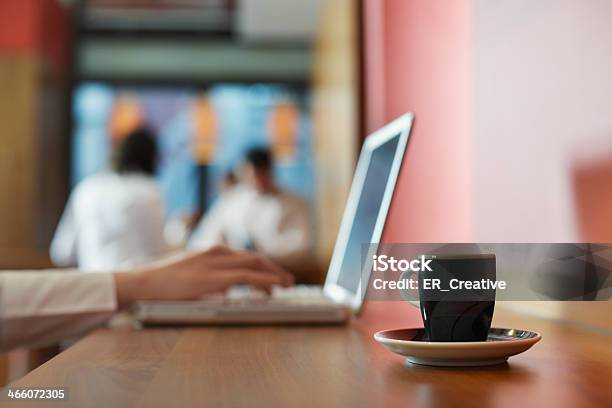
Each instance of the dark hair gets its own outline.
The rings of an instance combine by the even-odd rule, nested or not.
[[[251,165],[257,170],[270,170],[272,166],[272,157],[269,149],[265,148],[252,148],[247,152],[246,157],[246,162]]]
[[[225,174],[223,178],[223,182],[232,185],[234,185],[238,183],[238,176],[237,176],[235,171],[232,169]]]
[[[158,152],[156,140],[152,132],[145,128],[140,128],[128,134],[119,146],[116,157],[116,171],[120,173],[140,172],[149,175],[154,175],[156,169]]]

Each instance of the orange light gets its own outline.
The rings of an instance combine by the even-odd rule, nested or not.
[[[122,140],[131,132],[142,126],[144,122],[144,114],[141,106],[137,98],[132,95],[126,94],[118,97],[115,101],[111,115],[110,126],[110,132],[112,143],[115,144]]]
[[[272,141],[272,148],[275,156],[278,160],[285,161],[291,161],[294,157],[295,153],[299,127],[299,112],[296,106],[293,102],[287,101],[279,104],[271,110],[268,120],[268,126]]]
[[[208,97],[204,96],[199,96],[194,103],[193,114],[194,126],[193,153],[195,161],[199,164],[208,164],[213,160],[216,147],[217,129],[217,116],[213,106]]]

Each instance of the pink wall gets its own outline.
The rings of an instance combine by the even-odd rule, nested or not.
[[[416,120],[388,220],[383,242],[467,242],[473,239],[472,213],[471,154],[470,14],[470,8],[463,2],[432,2],[412,0],[364,0],[365,89],[366,128],[370,132],[409,110],[416,114]],[[420,311],[404,302],[369,302],[363,320],[378,322],[384,327],[421,325]]]
[[[387,242],[434,242],[457,241],[494,242],[541,242],[610,241],[612,236],[612,83],[612,54],[609,40],[612,36],[612,2],[605,0],[578,1],[572,0],[480,0],[458,1],[394,0],[364,0],[366,125],[370,132],[407,110],[415,112],[416,121],[384,237]],[[398,321],[392,325],[412,325],[419,312],[400,302],[376,305],[369,318],[374,321],[390,316]]]
[[[611,219],[612,174],[608,169],[612,160],[612,48],[612,2],[605,0],[540,0],[536,2],[525,0],[474,0],[472,13],[473,51],[473,95],[474,208],[477,239],[483,242],[539,242],[612,241],[612,225],[604,221]]]
[[[429,2],[414,0],[366,0],[364,5],[366,101],[366,128],[371,131],[407,111],[416,113],[416,120],[394,201],[389,216],[384,240],[388,242],[435,242],[470,241],[473,234],[471,207],[471,142],[470,11],[465,2]]]
[[[601,240],[612,235],[612,230],[600,221],[612,217],[600,201],[612,193],[612,182],[588,171],[592,162],[612,163],[612,80],[612,54],[609,40],[612,36],[612,3],[606,0],[579,2],[571,0],[508,0],[434,1],[412,0],[364,0],[366,117],[367,127],[370,131],[408,110],[416,113],[416,122],[386,232],[386,241],[564,242]],[[586,180],[578,174],[589,174],[597,180]]]

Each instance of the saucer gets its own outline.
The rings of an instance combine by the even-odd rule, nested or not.
[[[490,328],[487,341],[475,342],[431,342],[427,340],[427,336],[423,328],[407,328],[381,331],[374,334],[374,339],[392,352],[405,356],[409,362],[414,364],[434,366],[479,366],[501,364],[506,362],[508,358],[526,351],[541,339],[541,335],[535,332],[524,330],[501,328]]]

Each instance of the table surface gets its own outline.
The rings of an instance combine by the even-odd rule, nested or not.
[[[514,315],[507,312],[496,312],[495,326],[537,330],[544,338],[530,350],[509,360],[509,364],[485,368],[438,368],[410,365],[375,342],[372,337],[374,331],[390,327],[384,318],[356,319],[344,326],[148,328],[143,330],[121,329],[100,329],[13,384],[12,388],[62,387],[68,390],[69,402],[56,405],[86,407],[156,406],[163,407],[188,406],[406,406],[448,407],[459,406],[510,407],[543,406],[560,407],[612,406],[612,337],[608,334],[551,321]],[[29,405],[21,402],[12,405],[22,407]],[[43,406],[57,406],[46,402]]]

